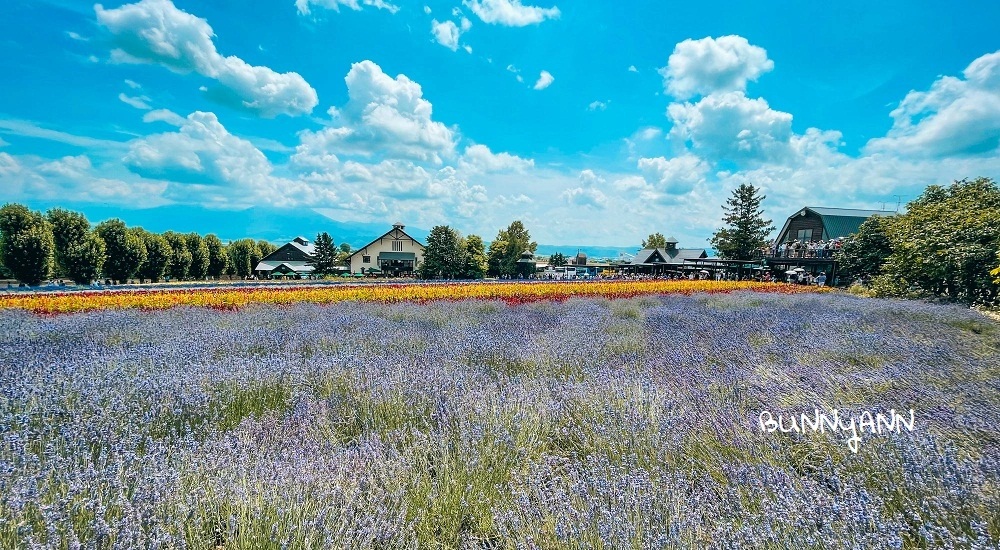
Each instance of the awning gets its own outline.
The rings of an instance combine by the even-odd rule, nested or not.
[[[416,260],[415,253],[411,252],[380,252],[378,256],[378,260]]]

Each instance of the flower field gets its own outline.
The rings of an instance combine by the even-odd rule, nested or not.
[[[372,286],[275,291],[253,304],[254,292],[4,297],[0,318],[0,548],[901,548],[997,548],[1000,540],[1000,325],[965,308],[865,299],[834,293],[745,292],[701,293],[698,286],[649,287],[580,285],[492,285],[494,296],[476,285]],[[816,409],[851,414],[914,410],[914,429],[876,435],[866,431],[855,454],[841,432],[761,431],[760,414],[810,413]],[[462,289],[482,300],[434,300]],[[597,287],[616,299],[577,294]]]
[[[743,290],[778,293],[795,293],[825,291],[829,289],[773,283],[725,281],[653,280],[612,280],[580,282],[510,282],[395,284],[353,284],[239,287],[226,287],[179,290],[130,290],[0,295],[0,309],[11,308],[25,309],[37,313],[67,313],[106,309],[163,309],[179,306],[195,306],[219,309],[237,309],[252,304],[286,304],[302,302],[324,304],[346,301],[360,301],[385,303],[411,301],[420,302],[443,300],[501,300],[511,304],[567,299],[571,297],[600,296],[608,298],[624,298],[650,294],[689,294],[697,292],[722,293]]]

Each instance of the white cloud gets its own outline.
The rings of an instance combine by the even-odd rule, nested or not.
[[[430,7],[425,5],[423,9],[424,9],[424,13],[428,15],[431,14],[432,11]]]
[[[761,75],[773,69],[773,63],[767,56],[766,49],[751,45],[744,37],[734,35],[715,38],[708,37],[698,40],[688,39],[678,43],[669,58],[667,66],[659,70],[664,79],[664,90],[679,99],[686,99],[696,95],[706,95],[714,92],[741,91],[745,90],[747,81],[755,81]]]
[[[149,110],[153,108],[148,104],[149,98],[145,96],[133,97],[128,96],[121,92],[118,97],[120,101],[121,101],[137,109],[144,110]]]
[[[88,42],[89,38],[84,37],[77,33],[72,31],[67,31],[67,36],[72,39],[77,41]]]
[[[494,154],[487,146],[478,144],[467,147],[459,164],[461,168],[475,173],[496,172],[523,172],[534,167],[534,160],[526,159],[504,152]]]
[[[117,62],[136,63],[157,63],[177,73],[195,72],[205,77],[216,80],[222,87],[216,94],[219,99],[266,117],[272,117],[282,114],[293,116],[310,113],[318,102],[316,91],[297,73],[293,72],[279,74],[268,67],[252,66],[236,56],[224,57],[218,53],[212,39],[214,34],[207,21],[176,8],[170,0],[141,0],[140,2],[106,10],[98,3],[95,8],[98,21],[112,34],[116,49],[112,51],[112,59]]]
[[[167,109],[158,109],[146,113],[143,117],[143,122],[149,123],[152,122],[164,122],[173,126],[181,127],[185,122],[185,118]]]
[[[52,160],[30,156],[14,157],[5,153],[0,153],[0,174],[4,179],[4,195],[11,200],[34,200],[90,202],[146,207],[158,206],[165,203],[160,197],[166,187],[165,183],[140,180],[130,181],[102,176],[94,167],[87,155],[68,156]]]
[[[5,152],[0,152],[0,176],[9,177],[13,176],[21,171],[21,164],[12,156]]]
[[[463,48],[467,53],[471,54],[473,51],[472,47],[468,45],[464,45]]]
[[[661,191],[677,194],[689,191],[694,185],[705,180],[710,168],[708,163],[692,154],[685,154],[668,160],[664,157],[642,158],[638,160],[638,168],[646,174],[648,178],[657,183],[655,187]]]
[[[11,144],[2,138],[0,138],[0,147],[5,147],[9,145]]]
[[[439,22],[436,19],[432,20],[431,31],[438,43],[456,52],[459,45],[459,39],[461,32],[458,27],[454,22],[450,21]]]
[[[463,0],[463,4],[470,9],[485,23],[520,27],[540,23],[546,19],[555,19],[561,15],[558,7],[545,8],[522,5],[521,0]]]
[[[126,146],[124,142],[77,135],[42,127],[34,122],[14,119],[0,119],[0,130],[11,134],[47,140],[85,148],[100,149],[106,151],[116,151]]]
[[[362,10],[362,5],[386,10],[393,14],[399,12],[399,7],[382,0],[362,0],[359,4],[359,0],[296,0],[295,4],[299,14],[303,15],[307,15],[311,13],[311,5],[328,9],[339,12],[341,5],[356,11]],[[429,7],[425,6],[426,13],[429,13]]]
[[[588,105],[588,111],[606,110],[607,106],[610,102],[610,100],[606,101],[608,102],[603,101],[595,100]]]
[[[127,86],[132,89],[140,89],[142,88],[141,84],[138,83],[134,81],[127,79],[123,80]]]
[[[441,163],[443,157],[453,157],[455,144],[453,132],[443,124],[432,120],[432,104],[423,97],[420,85],[403,75],[393,78],[385,74],[378,65],[369,60],[353,64],[346,78],[349,100],[341,110],[332,110],[333,122],[339,124],[316,132],[306,130],[300,133],[301,143],[292,159],[303,166],[321,166],[335,160],[337,155],[352,155],[371,157],[376,155],[395,156],[417,160]]]
[[[638,69],[633,65],[630,65],[627,70],[628,70],[629,72],[638,73]]]
[[[554,78],[548,71],[542,70],[538,79],[534,85],[534,90],[541,90],[546,88],[550,86],[553,82]]]
[[[866,147],[866,152],[896,154],[917,157],[940,157],[954,155],[996,155],[1000,150],[1000,51],[976,58],[963,72],[964,79],[948,76],[940,77],[927,92],[911,91],[890,114],[895,121],[886,137],[871,140]]]
[[[467,18],[466,17],[462,17],[460,21],[460,25],[463,32],[466,32],[470,30],[472,26],[472,22]]]
[[[602,209],[608,205],[608,197],[598,187],[603,186],[607,181],[588,168],[580,172],[579,177],[580,186],[565,191],[560,195],[566,203],[571,205],[588,206],[594,208]]]
[[[668,108],[668,117],[675,123],[670,133],[671,140],[689,144],[694,151],[712,161],[724,160],[743,161],[777,161],[788,156],[790,150],[792,114],[773,110],[763,98],[749,99],[740,91],[712,94],[701,99],[696,103],[673,103]]]

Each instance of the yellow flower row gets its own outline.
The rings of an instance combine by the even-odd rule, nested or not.
[[[623,280],[577,282],[501,282],[331,285],[313,286],[256,286],[235,288],[92,291],[40,294],[12,294],[0,296],[0,309],[22,309],[37,313],[49,314],[111,309],[162,309],[180,306],[207,307],[221,309],[236,309],[253,303],[285,304],[302,302],[323,304],[345,301],[363,301],[384,303],[410,301],[418,302],[440,300],[501,300],[510,303],[523,303],[546,300],[562,300],[572,297],[626,298],[640,295],[659,294],[722,293],[736,291],[750,291],[776,293],[820,292],[830,290],[823,288],[747,281],[659,280],[624,281]]]

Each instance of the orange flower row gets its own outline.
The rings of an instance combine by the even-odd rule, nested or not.
[[[549,300],[563,300],[573,297],[627,298],[641,295],[662,294],[723,293],[735,291],[748,291],[789,294],[793,293],[829,291],[825,288],[748,281],[662,280],[618,281],[620,280],[577,282],[515,282],[507,283],[485,282],[463,283],[375,284],[353,284],[308,286],[260,286],[233,288],[90,291],[41,294],[13,294],[0,296],[0,309],[22,309],[41,314],[51,314],[110,309],[164,309],[179,306],[209,307],[219,309],[237,309],[253,303],[285,304],[303,302],[324,304],[344,301],[391,302],[419,302],[441,300],[501,300],[513,304]]]

